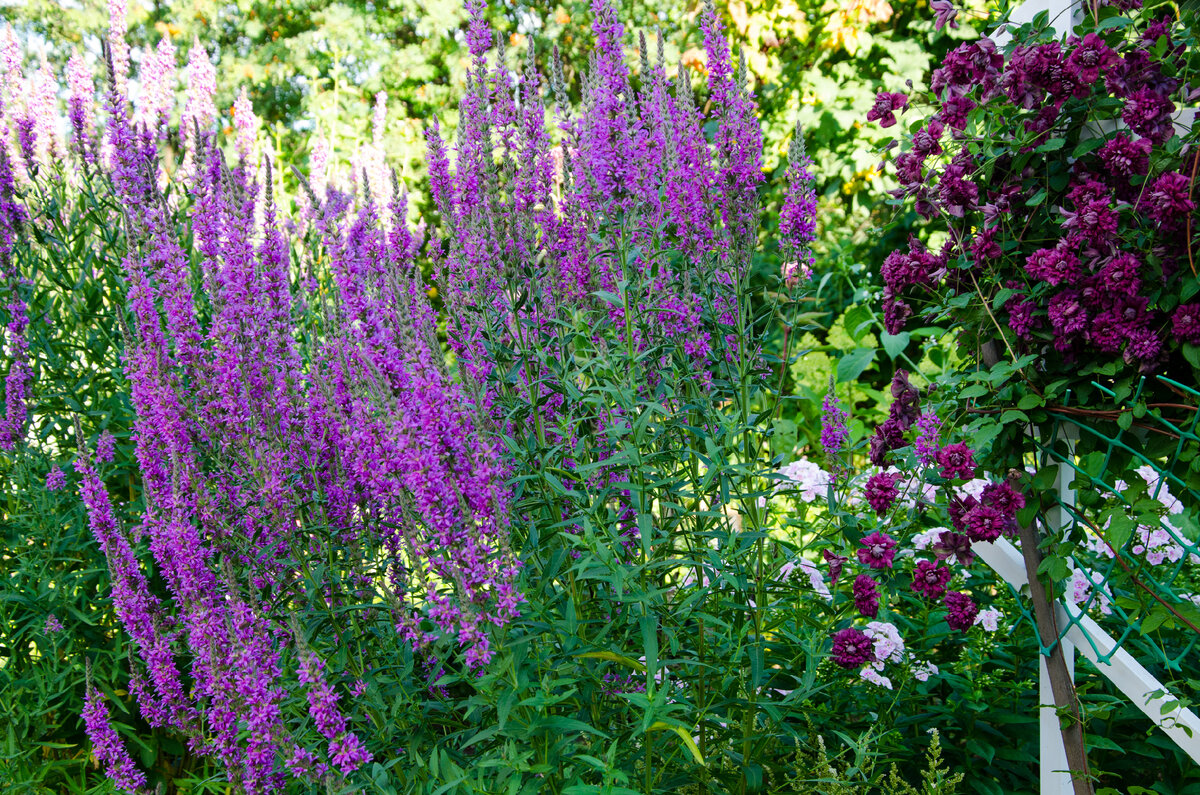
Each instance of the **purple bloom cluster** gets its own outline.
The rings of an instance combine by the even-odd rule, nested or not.
[[[5,380],[4,399],[5,409],[0,421],[0,450],[12,450],[23,440],[27,418],[27,403],[32,375],[29,362],[29,344],[27,333],[29,322],[26,297],[27,281],[20,273],[13,258],[13,250],[26,219],[26,211],[16,200],[13,169],[6,147],[0,147],[0,278],[8,317],[3,338],[9,364]]]
[[[868,618],[874,618],[878,615],[879,607],[879,598],[878,587],[874,579],[866,574],[859,574],[853,584],[853,594],[856,608],[861,615]]]
[[[848,413],[841,407],[841,402],[837,395],[831,378],[830,385],[822,404],[822,414],[821,445],[825,452],[828,461],[835,461],[845,452],[849,439],[849,432],[847,426]],[[838,467],[832,467],[835,471]]]
[[[116,612],[132,641],[130,687],[145,721],[185,735],[190,750],[226,766],[232,786],[249,794],[281,791],[285,772],[307,777],[348,774],[372,758],[319,653],[327,639],[303,639],[277,605],[301,606],[310,593],[294,581],[304,561],[319,560],[328,580],[311,592],[324,611],[365,603],[427,658],[436,643],[453,645],[467,671],[491,661],[493,631],[516,619],[523,598],[515,586],[520,565],[511,549],[509,476],[494,433],[507,419],[497,407],[496,340],[516,347],[530,333],[552,337],[580,303],[620,291],[634,268],[649,287],[629,304],[605,306],[632,351],[669,341],[693,359],[702,384],[725,358],[713,341],[733,334],[746,309],[737,302],[758,228],[757,190],[763,179],[762,138],[743,61],[731,52],[714,5],[701,13],[709,97],[697,103],[686,68],[669,80],[661,52],[634,80],[624,62],[625,32],[610,1],[592,2],[596,49],[577,115],[568,110],[560,65],[552,76],[562,142],[548,132],[533,51],[515,85],[502,53],[488,64],[493,41],[484,0],[468,0],[467,42],[472,56],[452,153],[435,120],[427,130],[431,194],[449,235],[429,245],[455,363],[448,368],[417,256],[425,241],[408,227],[405,194],[380,184],[375,166],[353,176],[358,196],[319,180],[303,200],[302,225],[321,272],[296,278],[287,225],[272,194],[271,162],[251,163],[254,120],[244,93],[235,107],[238,164],[227,165],[216,133],[215,66],[197,41],[189,51],[179,193],[163,194],[160,148],[173,104],[175,52],[168,38],[141,65],[142,102],[134,119],[124,93],[129,65],[123,11],[113,14],[111,77],[98,130],[91,76],[78,55],[71,60],[68,110],[73,148],[83,162],[108,173],[130,237],[122,267],[129,324],[123,363],[137,420],[127,434],[138,464],[145,508],[136,527],[122,528],[99,471],[117,452],[112,433],[102,433],[91,456],[80,432],[75,473],[94,537],[108,560]],[[0,146],[0,268],[7,299],[6,352],[11,352],[0,446],[13,447],[23,438],[29,380],[25,284],[10,260],[25,214],[16,201],[9,149]],[[779,225],[781,250],[798,266],[811,264],[816,210],[813,167],[798,129],[789,154],[788,189]],[[617,441],[592,452],[602,468],[580,481],[616,492],[616,524],[636,535],[627,465],[602,465],[619,451]],[[115,781],[144,785],[113,750],[95,699],[88,728]],[[529,367],[512,375],[550,415],[566,409],[548,374]],[[16,124],[18,142],[30,160],[50,144],[39,120]],[[847,446],[846,416],[833,397],[825,439],[833,455]],[[547,300],[521,302],[512,274],[535,266]],[[286,716],[288,681],[304,684],[310,724]],[[601,439],[630,422],[616,408],[593,419]],[[606,253],[626,233],[636,256],[624,265]],[[62,469],[46,478],[51,490],[67,485]],[[644,253],[664,248],[682,253],[674,261]],[[316,323],[298,333],[302,314]],[[553,441],[575,445],[570,431]],[[153,562],[138,559],[141,541]]]
[[[126,793],[138,793],[146,788],[147,782],[145,774],[137,768],[123,743],[111,725],[108,709],[104,702],[104,697],[89,680],[83,715],[87,734],[92,744],[94,753],[104,768],[106,774],[119,789]]]
[[[835,663],[844,668],[849,669],[858,667],[874,659],[874,642],[866,632],[853,628],[847,628],[839,631],[833,635],[832,656]]]
[[[886,534],[877,531],[862,538],[861,542],[862,548],[857,551],[857,557],[861,563],[873,569],[884,569],[893,567],[897,543],[893,538]]]
[[[945,594],[944,601],[947,608],[946,620],[950,627],[958,631],[965,632],[973,625],[979,612],[978,606],[967,594],[952,591]]]
[[[913,572],[912,590],[921,594],[931,601],[938,601],[945,592],[945,588],[952,576],[951,570],[942,563],[922,559],[917,562]]]
[[[882,516],[889,510],[899,495],[897,484],[901,479],[899,474],[885,473],[878,473],[869,478],[865,487],[864,496],[867,502],[877,515]]]
[[[937,462],[941,469],[941,476],[950,480],[956,479],[969,480],[975,477],[976,467],[973,456],[973,451],[964,443],[960,442],[943,447],[937,454]]]
[[[780,247],[785,261],[791,263],[794,268],[803,269],[812,265],[814,260],[810,247],[816,236],[816,218],[817,200],[813,185],[815,180],[812,161],[805,152],[802,129],[797,125],[788,153],[787,191],[779,218]]]
[[[872,463],[881,467],[886,465],[888,454],[904,445],[904,435],[916,422],[920,416],[920,393],[909,381],[910,376],[907,370],[898,369],[893,378],[890,389],[893,400],[890,406],[888,419],[877,427],[870,441],[869,457]]]
[[[956,46],[933,73],[931,84],[937,110],[911,136],[893,160],[900,186],[893,195],[912,199],[915,211],[928,218],[937,216],[951,223],[950,243],[937,255],[913,241],[907,251],[893,251],[882,265],[885,322],[890,333],[898,333],[911,321],[917,305],[945,290],[970,294],[994,284],[1017,293],[1004,300],[1002,321],[1029,350],[1055,352],[1067,363],[1096,353],[1147,372],[1164,361],[1179,338],[1158,303],[1187,255],[1182,231],[1196,210],[1187,169],[1154,155],[1177,131],[1171,117],[1181,93],[1181,47],[1173,38],[1172,20],[1163,16],[1120,36],[1099,32],[1019,44],[1006,56],[987,38]],[[985,112],[1027,131],[1025,149],[982,162],[970,155],[963,133],[970,114]],[[1078,155],[1063,147],[1063,126],[1088,116],[1100,121],[1120,120],[1121,129]],[[893,97],[884,92],[866,117],[890,127]],[[948,20],[953,6],[939,2],[934,9],[938,25]],[[1047,186],[1043,177],[1050,162],[1065,177]],[[1014,168],[1015,157],[1023,154],[1026,168]],[[1006,230],[1024,230],[1014,242]],[[1126,12],[1140,4],[1124,3]]]
[[[908,98],[906,94],[895,92],[880,92],[877,96],[874,104],[865,117],[868,122],[879,121],[881,127],[887,128],[896,124],[895,111],[902,111],[907,108]]]

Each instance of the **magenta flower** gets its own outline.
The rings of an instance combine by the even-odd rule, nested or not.
[[[965,535],[949,531],[943,531],[930,549],[940,562],[954,557],[960,565],[969,566],[974,560],[976,556],[971,547],[971,540]]]
[[[941,468],[941,476],[949,480],[957,479],[968,480],[974,478],[976,467],[973,457],[973,453],[965,443],[956,443],[942,448],[937,455],[937,462]]]
[[[980,498],[983,505],[993,507],[1000,511],[1006,517],[1015,518],[1017,512],[1025,507],[1025,497],[1006,481],[998,483],[991,483],[984,487]]]
[[[853,593],[856,608],[863,617],[874,618],[878,615],[879,605],[879,596],[877,584],[873,578],[866,574],[861,574],[856,577],[853,586]]]
[[[833,635],[832,658],[836,664],[847,669],[855,668],[873,660],[874,656],[874,642],[868,634],[861,630],[853,628],[846,628]]]
[[[900,494],[896,485],[900,478],[899,474],[879,473],[870,477],[865,487],[864,495],[871,508],[880,516],[884,515],[891,507]]]
[[[958,10],[950,0],[932,0],[931,6],[935,16],[935,30],[939,31],[948,24],[951,29],[958,29],[958,24],[956,20]]]
[[[859,561],[873,569],[891,568],[893,566],[897,542],[889,536],[881,532],[877,531],[860,540],[863,547],[856,552]]]
[[[1188,177],[1178,172],[1166,172],[1155,179],[1143,202],[1147,215],[1164,229],[1181,229],[1194,208],[1194,204],[1190,196],[1190,181]]]
[[[923,559],[917,562],[913,575],[912,590],[923,595],[929,600],[934,601],[940,599],[945,592],[945,587],[953,575],[949,568],[942,564]]]
[[[1025,265],[1025,272],[1032,278],[1044,281],[1054,287],[1064,283],[1074,283],[1080,278],[1081,274],[1078,258],[1069,252],[1058,249],[1047,249],[1043,248],[1034,252],[1027,257]]]
[[[1200,303],[1182,304],[1177,308],[1172,316],[1172,332],[1176,339],[1183,344],[1200,345]]]
[[[906,94],[895,92],[879,92],[876,97],[875,103],[867,113],[866,118],[867,122],[880,121],[880,127],[886,128],[896,124],[895,112],[906,108],[908,99]]]
[[[1014,520],[997,508],[986,505],[981,505],[971,509],[963,518],[966,534],[972,541],[994,541],[1011,528]]]
[[[832,587],[836,587],[837,582],[843,570],[844,564],[847,562],[848,558],[825,549],[822,553],[824,559],[828,565]]]
[[[945,596],[945,602],[947,609],[946,621],[951,628],[965,633],[974,623],[979,611],[978,605],[966,594],[959,592],[948,592]]]

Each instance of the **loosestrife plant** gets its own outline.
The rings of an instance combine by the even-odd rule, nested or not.
[[[783,573],[797,550],[771,536],[766,434],[758,426],[777,404],[775,370],[762,356],[770,319],[795,307],[778,301],[807,280],[815,225],[812,165],[798,135],[791,149],[779,248],[789,264],[768,293],[754,279],[763,145],[742,59],[732,56],[713,5],[700,15],[707,60],[707,114],[685,68],[669,79],[660,41],[656,59],[644,42],[640,71],[624,65],[624,31],[609,4],[593,3],[596,55],[575,109],[560,65],[550,57],[555,120],[545,123],[535,49],[514,84],[503,49],[494,51],[481,4],[470,4],[472,62],[452,153],[435,122],[428,129],[431,193],[439,224],[431,241],[407,227],[405,192],[369,167],[354,177],[352,194],[314,174],[290,219],[275,190],[273,159],[257,156],[253,118],[243,100],[234,107],[232,165],[217,144],[212,61],[193,44],[179,127],[173,127],[167,89],[175,59],[168,42],[142,61],[144,95],[132,113],[125,96],[130,61],[118,29],[109,39],[109,86],[98,103],[79,58],[69,68],[68,137],[19,108],[1,187],[13,240],[23,218],[17,189],[51,177],[51,156],[70,151],[79,170],[64,178],[111,186],[111,225],[121,236],[123,366],[136,419],[130,431],[141,475],[132,523],[107,487],[113,437],[78,433],[72,471],[51,470],[47,488],[77,487],[110,572],[112,604],[133,650],[128,675],[140,722],[176,735],[246,793],[318,786],[350,789],[398,764],[405,780],[437,784],[470,767],[480,788],[489,769],[536,784],[640,782],[645,790],[675,791],[683,775],[747,792],[766,771],[788,764],[798,711],[814,687],[790,673],[797,659],[824,659],[831,639],[805,622],[807,596]],[[151,786],[112,728],[109,698],[89,682],[85,721],[107,772],[129,792]],[[428,255],[447,321],[448,366],[419,264]],[[573,766],[578,755],[611,760],[608,773]],[[164,157],[164,141],[178,142],[179,163]],[[7,404],[22,419],[19,382]]]

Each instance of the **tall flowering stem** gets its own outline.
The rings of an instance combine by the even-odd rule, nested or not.
[[[27,403],[31,378],[30,351],[27,333],[29,322],[26,293],[29,287],[28,281],[21,274],[14,256],[14,250],[27,216],[23,207],[16,201],[14,177],[11,162],[4,147],[0,147],[0,277],[3,281],[7,319],[4,331],[5,354],[9,362],[4,394],[5,410],[0,422],[0,449],[13,450],[24,438],[27,419]]]
[[[86,730],[96,755],[111,780],[123,792],[136,795],[146,788],[147,782],[145,774],[137,768],[120,738],[112,727],[104,696],[91,683],[91,670],[89,661],[87,691],[83,716]]]

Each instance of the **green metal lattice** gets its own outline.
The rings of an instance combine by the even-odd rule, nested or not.
[[[1091,583],[1087,596],[1076,604],[1080,612],[1067,618],[1057,632],[1060,640],[1076,625],[1086,635],[1080,616],[1090,615],[1112,634],[1117,643],[1106,654],[1087,636],[1099,662],[1105,663],[1131,639],[1136,639],[1141,659],[1178,673],[1200,639],[1196,605],[1191,598],[1200,587],[1200,544],[1162,516],[1144,535],[1163,540],[1156,548],[1182,550],[1175,561],[1147,562],[1150,544],[1141,544],[1143,552],[1134,552],[1141,540],[1138,526],[1114,548],[1097,519],[1098,511],[1080,505],[1074,493],[1090,488],[1133,513],[1134,507],[1117,487],[1118,481],[1138,477],[1136,461],[1149,468],[1148,496],[1157,502],[1169,492],[1187,514],[1200,506],[1200,493],[1179,475],[1200,452],[1200,437],[1196,432],[1200,417],[1200,392],[1163,375],[1155,380],[1190,399],[1190,403],[1158,404],[1158,408],[1135,413],[1141,434],[1157,433],[1176,440],[1172,452],[1154,459],[1145,453],[1145,434],[1139,439],[1132,422],[1127,429],[1114,420],[1123,412],[1136,412],[1148,381],[1142,377],[1132,398],[1117,402],[1115,392],[1098,383],[1092,384],[1115,401],[1119,407],[1110,413],[1071,409],[1068,398],[1061,409],[1050,411],[1050,431],[1034,441],[1037,465],[1058,467],[1057,490],[1047,506],[1036,515],[1047,535],[1069,542],[1084,540],[1069,555],[1075,569]],[[1168,634],[1143,632],[1143,625],[1155,606],[1170,610],[1183,631]],[[1130,463],[1112,472],[1118,452],[1128,455]],[[1181,421],[1163,417],[1163,409],[1189,414]],[[1114,417],[1109,423],[1087,422],[1085,417]],[[1034,622],[1028,608],[1022,605],[1022,621]],[[1085,459],[1079,455],[1080,447],[1093,450]],[[1051,650],[1039,642],[1042,655]],[[1098,553],[1104,546],[1113,553]]]

